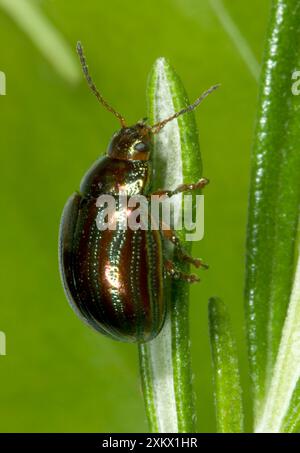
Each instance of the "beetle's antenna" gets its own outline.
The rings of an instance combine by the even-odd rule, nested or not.
[[[166,124],[174,119],[175,119],[184,114],[193,110],[211,93],[217,89],[220,85],[221,84],[218,84],[211,87],[206,91],[198,98],[197,98],[195,102],[187,107],[175,113],[169,117],[153,125],[151,128],[153,134],[157,134]]]
[[[103,97],[98,90],[91,77],[89,73],[88,68],[82,46],[80,42],[78,40],[76,48],[81,64],[85,77],[90,88],[93,92],[97,98],[100,103],[109,111],[115,115],[120,122],[122,127],[126,127],[126,122],[123,116],[112,107],[108,103]]]

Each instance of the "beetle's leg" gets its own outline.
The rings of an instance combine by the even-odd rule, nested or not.
[[[209,269],[209,266],[202,261],[202,259],[192,257],[185,249],[177,235],[175,231],[161,219],[157,222],[154,216],[150,216],[150,220],[152,225],[157,227],[153,229],[159,229],[163,237],[174,244],[178,259],[192,264],[197,268]]]
[[[183,280],[189,283],[193,283],[198,282],[201,280],[194,274],[188,274],[183,272],[176,268],[175,264],[170,260],[166,260],[165,263],[165,267],[167,275],[177,280]]]
[[[206,178],[201,178],[197,183],[189,184],[183,184],[179,185],[176,189],[172,190],[159,190],[151,194],[152,195],[156,195],[160,196],[171,197],[174,195],[187,191],[191,191],[204,188],[209,182],[210,181]]]
[[[192,257],[185,249],[180,240],[174,231],[170,228],[164,229],[162,227],[161,232],[165,239],[166,239],[173,243],[175,247],[177,253],[178,259],[190,263],[196,267],[196,268],[200,268],[207,269],[210,267],[200,259]]]

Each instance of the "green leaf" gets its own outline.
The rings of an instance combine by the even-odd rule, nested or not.
[[[284,326],[282,333],[282,337],[278,354],[270,386],[264,407],[264,411],[260,420],[256,428],[257,432],[277,433],[286,429],[285,424],[287,419],[289,424],[296,425],[300,418],[299,407],[299,389],[296,387],[300,377],[300,241],[299,243],[299,255],[293,289]]]
[[[188,318],[189,306],[189,287],[187,283],[180,281],[173,281],[165,292],[166,302],[169,308],[167,318],[162,331],[159,336],[149,343],[140,346],[140,357],[142,382],[148,419],[152,431],[167,432],[194,432],[196,420],[192,382],[192,376],[190,358],[189,322]],[[155,188],[165,188],[172,189],[183,182],[193,182],[199,180],[202,174],[202,166],[198,140],[198,136],[193,111],[171,122],[155,137],[153,159]],[[149,118],[151,124],[163,119],[189,104],[183,85],[170,65],[164,58],[160,58],[156,62],[150,75],[148,89]],[[189,271],[189,266],[177,264],[184,272]],[[185,231],[177,231],[183,241],[185,237]],[[186,248],[190,249],[190,243],[186,243]],[[178,202],[182,203],[179,195]]]
[[[249,203],[246,273],[246,311],[250,367],[254,399],[254,414],[256,425],[262,413],[264,401],[269,384],[277,353],[292,287],[294,272],[295,248],[299,210],[300,190],[300,108],[299,100],[292,92],[292,73],[300,65],[300,2],[296,0],[274,0],[272,4],[271,14],[261,79],[258,115],[252,157],[252,170]]]
[[[285,416],[280,430],[284,433],[300,433],[300,379],[299,379],[293,393],[289,406],[288,410]]]
[[[230,321],[226,306],[219,298],[211,298],[209,302],[209,323],[213,370],[214,390],[217,426],[218,433],[241,433],[244,429],[244,420],[241,389],[236,346],[232,333]]]

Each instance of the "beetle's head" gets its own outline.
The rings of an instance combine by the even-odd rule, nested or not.
[[[124,127],[113,136],[108,148],[108,155],[113,158],[125,160],[137,160],[144,161],[148,160],[150,156],[151,140],[152,133],[151,132],[151,128],[142,121],[130,127]]]

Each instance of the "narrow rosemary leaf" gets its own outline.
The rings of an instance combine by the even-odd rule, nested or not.
[[[253,386],[255,423],[258,424],[263,411],[263,404],[269,384],[280,341],[282,330],[293,283],[296,234],[297,230],[300,194],[300,109],[300,101],[292,92],[292,73],[299,66],[300,44],[300,2],[296,0],[273,0],[262,73],[257,124],[252,155],[252,168],[249,205],[246,274],[246,286],[245,290],[250,369]]]
[[[233,338],[229,316],[225,305],[219,298],[212,298],[209,302],[209,319],[210,337],[212,357],[215,404],[217,425],[217,431],[221,433],[241,433],[244,429],[244,421],[241,390],[236,345]]]
[[[281,428],[281,432],[286,433],[300,433],[300,380],[299,378],[292,397],[290,403],[289,408],[284,418]]]
[[[147,414],[151,431],[168,432],[195,432],[196,418],[192,385],[192,377],[190,357],[189,322],[188,318],[189,304],[189,286],[184,282],[172,282],[165,292],[166,302],[169,308],[165,325],[158,337],[149,343],[140,346],[141,375]],[[198,141],[198,136],[193,111],[171,122],[155,137],[153,155],[153,173],[154,189],[161,188],[171,189],[184,182],[193,182],[198,180],[202,173],[202,167]],[[188,100],[181,82],[173,69],[164,58],[160,58],[156,62],[150,75],[148,87],[149,120],[152,124],[168,116],[178,110],[188,105]],[[178,232],[180,237],[184,240],[184,231]],[[181,204],[181,196],[177,196],[177,202]],[[184,271],[189,271],[189,266],[183,266]],[[191,248],[188,243],[185,248]]]
[[[300,414],[296,414],[295,410],[300,409],[297,406],[297,399],[299,402],[299,395],[296,388],[300,377],[300,241],[299,243],[298,260],[292,293],[284,326],[277,359],[275,365],[271,382],[264,407],[264,411],[260,420],[256,428],[256,432],[271,433],[277,433],[283,430],[282,426],[284,423],[285,417],[291,415],[293,419],[299,418]],[[289,411],[290,401],[292,404]]]

